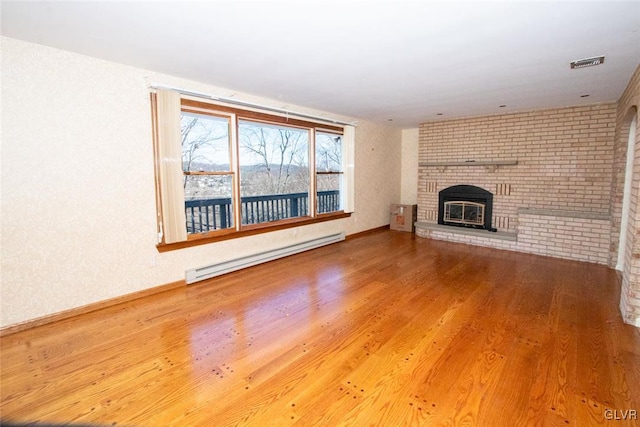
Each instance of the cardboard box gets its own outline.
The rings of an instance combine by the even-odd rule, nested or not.
[[[417,205],[395,204],[390,205],[390,229],[399,231],[414,232],[415,227],[414,224],[417,219]]]

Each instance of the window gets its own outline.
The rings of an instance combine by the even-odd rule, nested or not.
[[[226,105],[180,98],[176,92],[160,90],[152,96],[157,185],[159,248],[173,245],[178,247],[235,237],[348,216],[353,207],[353,127],[319,123]]]
[[[337,211],[342,209],[340,194],[344,189],[343,177],[342,146],[342,135],[323,132],[316,132],[316,177],[317,199],[317,209],[318,213],[325,213]]]
[[[254,224],[293,218],[309,216],[310,213],[308,199],[310,185],[309,174],[309,129],[239,120],[239,151],[241,214],[242,224]]]
[[[183,111],[181,115],[181,137],[183,182],[186,216],[186,228],[188,234],[193,234],[231,228],[234,226],[233,213],[233,173],[231,169],[231,161],[230,118],[211,115],[196,114]]]

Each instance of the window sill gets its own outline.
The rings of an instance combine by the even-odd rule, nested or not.
[[[336,213],[322,214],[314,218],[307,217],[287,220],[271,223],[261,224],[246,226],[241,231],[235,231],[211,234],[198,235],[186,241],[178,242],[167,244],[162,243],[155,246],[159,252],[165,252],[222,241],[254,235],[312,224],[335,220],[350,217],[352,213],[337,212]]]

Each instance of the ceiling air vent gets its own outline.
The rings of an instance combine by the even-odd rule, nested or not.
[[[571,62],[570,65],[571,69],[583,68],[588,67],[599,65],[604,63],[604,56],[598,56],[600,57],[595,57],[577,60]]]

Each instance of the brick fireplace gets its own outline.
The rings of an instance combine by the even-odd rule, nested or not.
[[[586,106],[543,110],[494,116],[422,123],[419,131],[418,221],[416,231],[418,236],[604,264],[609,264],[611,223],[610,202],[613,161],[613,147],[616,122],[616,104],[609,103]],[[441,191],[461,185],[471,186],[493,195],[491,211],[484,210],[485,220],[497,233],[488,233],[484,230],[469,230],[476,227],[443,227],[444,207],[440,205]],[[456,207],[455,216],[459,215],[460,207]]]

